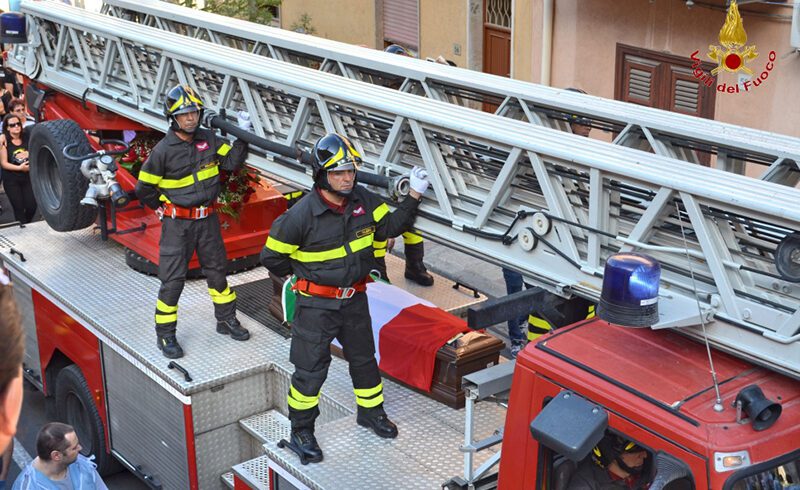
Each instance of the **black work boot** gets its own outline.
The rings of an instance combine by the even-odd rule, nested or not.
[[[398,434],[398,430],[396,425],[390,421],[385,413],[374,413],[374,414],[359,412],[357,416],[357,423],[362,426],[371,429],[380,437],[390,439],[396,438]]]
[[[231,338],[238,341],[247,341],[250,337],[250,333],[246,328],[242,327],[238,319],[235,317],[229,320],[217,321],[216,332],[225,335],[230,335]]]
[[[163,355],[170,359],[175,359],[183,357],[184,353],[176,338],[175,334],[168,334],[164,335],[157,335],[157,344]]]
[[[427,270],[423,262],[424,254],[424,242],[411,245],[405,244],[405,250],[406,259],[405,278],[423,286],[432,286],[434,282],[434,278]]]
[[[322,462],[323,458],[323,453],[314,435],[314,430],[307,428],[292,430],[291,436],[288,447],[299,455],[302,464]]]

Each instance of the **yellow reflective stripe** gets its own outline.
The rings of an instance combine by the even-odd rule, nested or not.
[[[296,245],[291,245],[280,241],[276,239],[271,236],[268,236],[265,247],[276,252],[283,254],[291,254],[295,252],[299,247]]]
[[[201,106],[203,105],[202,101],[197,97],[196,98],[194,91],[189,86],[185,87],[186,92],[189,97],[189,100]]]
[[[588,309],[588,313],[586,317],[586,319],[591,319],[595,317],[596,315],[595,309],[595,305],[590,305]]]
[[[155,317],[155,322],[156,324],[160,324],[176,322],[177,320],[177,315],[176,313],[174,314],[164,315],[156,314]]]
[[[184,102],[184,98],[182,94],[181,96],[170,108],[169,113],[173,112],[181,107]]]
[[[303,191],[294,191],[296,192],[292,192],[284,194],[284,197],[288,200],[296,199],[302,197],[303,193]]]
[[[527,337],[529,341],[533,341],[540,337],[540,336],[549,332],[552,330],[552,326],[546,321],[532,315],[529,315],[528,320],[528,330]]]
[[[212,299],[212,302],[216,304],[226,304],[231,302],[236,299],[236,293],[231,291],[229,286],[224,291],[220,292],[212,288],[209,288],[209,293]]]
[[[364,398],[368,398],[377,394],[383,390],[382,382],[376,386],[372,388],[354,389],[354,392],[357,397]]]
[[[170,203],[171,201],[163,194],[159,196],[159,200],[163,202]]]
[[[373,221],[377,222],[381,221],[390,211],[388,205],[385,203],[380,204],[373,212]]]
[[[319,401],[319,393],[315,396],[308,396],[304,395],[294,388],[294,386],[290,386],[290,392],[287,397],[287,402],[289,406],[297,410],[306,410],[311,409],[318,405]]]
[[[290,388],[290,396],[299,401],[307,402],[311,402],[318,401],[320,395],[318,394],[315,396],[309,396],[305,395],[300,392],[292,385]]]
[[[158,185],[161,180],[164,177],[151,174],[142,170],[139,173],[138,179],[143,182],[154,185]]]
[[[372,408],[378,406],[384,402],[384,398],[382,394],[374,398],[366,399],[357,397],[356,400],[357,405],[366,408]]]
[[[385,257],[387,253],[387,248],[388,242],[387,240],[381,241],[374,240],[373,243],[374,253],[373,251],[374,257],[378,258]]]
[[[221,156],[226,156],[232,148],[231,145],[229,145],[225,143],[223,143],[217,151],[217,154]]]
[[[336,154],[327,161],[323,166],[323,168],[327,168],[335,164],[343,158],[344,158],[344,148],[340,147]]]
[[[158,301],[157,299],[157,310],[158,310],[164,313],[173,313],[177,312],[178,308],[178,306],[177,305],[173,306],[168,305],[159,299]]]
[[[406,232],[402,234],[405,245],[413,245],[418,244],[423,242],[423,237],[418,234],[411,232]]]
[[[347,254],[345,247],[342,246],[337,248],[329,250],[316,252],[308,252],[297,250],[290,255],[291,258],[300,262],[319,262],[337,259],[340,258],[344,258]]]
[[[180,179],[162,179],[159,184],[159,188],[169,189],[173,189],[186,187],[192,185],[196,182],[202,181],[213,177],[219,174],[218,166],[214,166],[197,173],[197,181],[194,175],[189,175]]]
[[[373,245],[374,234],[372,233],[364,237],[351,241],[349,244],[351,251],[354,253],[369,247]]]

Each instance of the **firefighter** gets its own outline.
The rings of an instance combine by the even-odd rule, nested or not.
[[[402,234],[404,242],[405,261],[406,265],[404,275],[405,278],[423,286],[432,286],[434,282],[434,278],[427,270],[423,262],[424,256],[424,246],[423,237],[415,230],[408,230]],[[391,245],[393,245],[393,237],[389,237],[389,241],[384,241],[376,242],[374,248],[374,255],[378,264],[378,270],[383,278],[388,280],[385,258],[387,251],[391,250]],[[384,49],[385,52],[408,57],[414,57],[408,50],[401,46],[396,44],[392,44]],[[391,86],[390,82],[390,88],[399,89],[399,86]]]
[[[326,378],[331,359],[329,346],[333,338],[338,338],[348,363],[358,409],[357,423],[372,430],[382,438],[395,438],[398,433],[396,425],[389,420],[383,407],[383,387],[377,364],[365,283],[374,264],[373,242],[397,235],[412,226],[419,200],[428,186],[427,173],[416,166],[410,176],[411,194],[392,213],[380,197],[357,185],[355,174],[362,159],[349,140],[335,133],[324,135],[314,146],[312,168],[314,186],[310,192],[274,221],[260,259],[273,275],[283,276],[293,273],[298,278],[294,289],[297,295],[290,358],[295,367],[287,399],[291,424],[291,440],[285,443],[306,462],[319,462],[324,457],[314,435],[321,388]]]
[[[204,110],[202,101],[189,86],[179,85],[169,91],[164,101],[164,113],[170,124],[167,134],[154,148],[139,174],[135,193],[142,203],[156,210],[162,225],[159,259],[159,278],[161,282],[155,313],[155,325],[158,347],[165,357],[172,359],[183,357],[183,351],[176,337],[179,298],[183,289],[190,260],[195,250],[207,282],[217,321],[216,331],[241,342],[249,339],[250,334],[236,319],[236,293],[230,290],[226,278],[227,259],[218,218],[213,207],[220,191],[219,170],[233,171],[243,164],[248,152],[248,144],[238,139],[232,146],[216,136],[215,131],[200,128]],[[250,129],[249,114],[242,112],[238,116],[239,128]]]
[[[581,461],[576,470],[572,475],[567,486],[567,490],[636,490],[648,488],[650,479],[650,459],[648,451],[634,442],[618,435],[606,434],[593,450],[590,456]]]
[[[537,340],[540,336],[558,328],[570,325],[584,319],[590,319],[595,317],[595,305],[589,301],[578,297],[566,300],[553,296],[549,296],[542,303],[534,307],[528,316],[527,337],[528,342]]]

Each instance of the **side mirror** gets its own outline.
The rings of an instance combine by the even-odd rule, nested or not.
[[[570,391],[562,391],[548,403],[530,424],[530,430],[533,437],[547,447],[573,461],[577,462],[585,458],[603,437],[608,424],[608,413],[601,407],[581,397]]]

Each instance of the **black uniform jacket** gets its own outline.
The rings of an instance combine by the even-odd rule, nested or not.
[[[248,144],[240,140],[235,141],[232,146],[220,138],[211,130],[198,128],[190,142],[183,141],[172,130],[155,146],[140,172],[135,191],[141,202],[154,209],[158,208],[162,202],[170,202],[178,206],[185,207],[209,206],[215,201],[220,191],[219,170],[233,171],[245,162],[248,150]]]
[[[309,193],[273,222],[266,244],[261,253],[261,262],[271,273],[283,276],[293,273],[299,278],[318,284],[342,287],[348,287],[365,279],[375,266],[373,242],[396,236],[412,227],[418,204],[417,199],[407,198],[392,213],[380,197],[357,185],[349,197],[343,214],[335,213],[324,201],[316,190]],[[341,300],[325,298],[315,298],[298,295],[298,304],[337,310]]]

